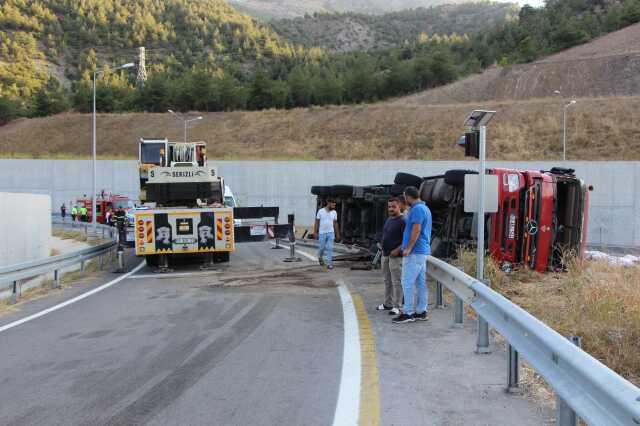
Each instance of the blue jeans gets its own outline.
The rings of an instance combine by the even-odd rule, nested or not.
[[[426,265],[427,255],[419,254],[411,254],[403,259],[401,280],[404,298],[404,304],[403,313],[409,315],[416,313],[422,313],[427,311],[428,301],[428,290],[426,284]],[[417,301],[414,309],[415,290],[417,289]]]
[[[329,233],[319,233],[319,244],[318,257],[321,261],[326,248],[327,255],[327,264],[332,266],[333,260],[333,245],[335,237],[334,233],[333,232]]]

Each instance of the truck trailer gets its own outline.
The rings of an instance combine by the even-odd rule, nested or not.
[[[497,212],[486,216],[485,236],[486,246],[495,260],[506,270],[523,265],[540,272],[562,269],[565,257],[570,254],[581,256],[586,248],[589,188],[569,169],[556,168],[546,171],[490,168],[485,173],[497,175],[499,183],[498,190],[499,205]],[[401,196],[406,186],[414,186],[420,189],[420,195],[432,212],[433,224],[431,241],[432,255],[445,259],[455,257],[459,249],[474,246],[476,239],[477,214],[464,212],[464,178],[466,174],[478,174],[474,170],[450,170],[441,175],[421,177],[406,173],[398,173],[393,184],[366,186],[333,185],[312,187],[311,192],[317,196],[317,208],[321,207],[329,197],[337,201],[338,219],[344,243],[356,245],[376,251],[387,214],[386,204],[390,197]]]

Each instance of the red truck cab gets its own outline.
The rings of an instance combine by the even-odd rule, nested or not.
[[[498,212],[491,215],[490,220],[489,249],[493,258],[503,265],[525,264],[530,268],[540,272],[562,268],[564,256],[570,253],[582,255],[586,246],[588,191],[582,181],[575,177],[572,170],[555,168],[550,171],[539,171],[508,169],[492,169],[488,172],[498,176],[499,184],[498,195],[499,205]]]

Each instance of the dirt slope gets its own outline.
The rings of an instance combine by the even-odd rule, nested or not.
[[[562,157],[561,102],[557,97],[526,101],[487,102],[436,106],[409,106],[385,104],[254,112],[204,113],[204,120],[191,129],[190,138],[208,141],[210,157],[222,159],[429,159],[434,160],[463,159],[463,152],[455,143],[464,130],[462,124],[469,111],[478,108],[490,108],[499,111],[489,130],[488,157],[492,159],[523,160],[554,160]],[[640,97],[631,97],[579,99],[568,115],[568,158],[591,160],[640,160]],[[63,114],[55,117],[19,120],[0,128],[0,157],[76,158],[89,156],[91,147],[91,114]],[[168,137],[173,140],[182,139],[182,128],[167,114],[99,114],[98,119],[98,154],[110,158],[135,158],[137,154],[137,140],[141,137]]]
[[[532,63],[502,68],[494,67],[482,73],[448,85],[396,100],[395,104],[410,105],[447,104],[454,103],[492,100],[541,98],[551,96],[555,90],[560,90],[565,97],[635,96],[640,94],[640,24],[636,24],[624,29],[599,38],[591,42],[548,57]]]

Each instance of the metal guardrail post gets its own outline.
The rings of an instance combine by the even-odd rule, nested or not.
[[[578,422],[578,418],[575,412],[563,399],[556,395],[556,426],[577,426]],[[577,336],[569,336],[568,339],[569,340],[578,347],[581,347],[581,338]]]
[[[439,309],[443,309],[445,308],[444,299],[444,295],[443,286],[440,282],[436,280],[436,308]]]
[[[280,246],[279,243],[279,239],[277,235],[275,237],[275,246],[271,247],[271,249],[282,249],[285,247]],[[274,223],[277,225],[278,225],[278,217],[275,217]]]
[[[519,354],[515,348],[509,344],[508,347],[508,382],[506,390],[507,393],[518,394],[521,390],[519,386]]]
[[[290,256],[284,259],[284,262],[290,262],[288,263],[297,262],[302,262],[302,258],[296,257],[295,249],[296,247],[296,243],[295,226],[294,228],[295,220],[295,216],[292,214],[288,214],[288,222],[290,226],[289,233]]]
[[[14,280],[12,290],[12,294],[10,300],[10,304],[14,304],[17,303],[18,299],[18,282]]]
[[[52,284],[52,288],[55,289],[60,287],[60,277],[59,270],[55,269],[57,270],[54,270],[54,276]]]
[[[454,300],[453,321],[453,328],[464,328],[464,305],[463,300],[456,295]],[[464,268],[461,266],[457,268],[464,273]]]
[[[477,354],[487,354],[491,353],[489,339],[489,326],[486,320],[479,315],[478,316],[478,333],[476,351]],[[483,283],[489,287],[490,287],[490,282],[487,280],[483,280]]]
[[[83,277],[84,277],[85,267],[85,261],[83,258],[80,262],[80,276]]]

